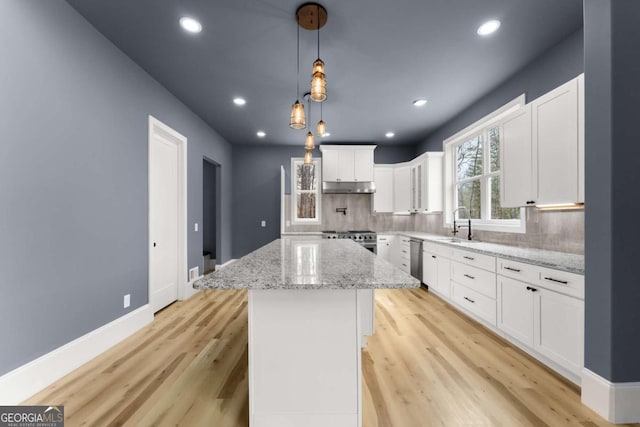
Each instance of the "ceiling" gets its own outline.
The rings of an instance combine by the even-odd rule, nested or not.
[[[326,143],[374,143],[388,145],[417,143],[526,64],[582,26],[582,0],[321,0],[328,13],[328,23],[320,30],[321,58],[325,61],[328,98],[323,104],[323,118],[331,134]],[[227,140],[234,144],[254,144],[303,145],[306,131],[289,129],[290,106],[296,99],[296,31],[295,10],[305,1],[287,0],[66,0],[88,21]],[[300,100],[309,87],[312,64],[317,55],[317,32],[300,29]],[[203,31],[196,35],[186,33],[178,24],[179,18],[186,15],[196,18],[203,24]],[[490,37],[476,35],[478,25],[491,18],[501,19],[502,27]],[[319,118],[319,104],[311,103],[311,120],[306,102],[307,122],[315,124]],[[235,96],[245,97],[248,103],[240,108],[231,102]],[[411,101],[425,97],[429,102],[419,109]],[[261,129],[268,135],[261,139],[255,135]],[[393,139],[384,138],[387,131],[396,133]]]

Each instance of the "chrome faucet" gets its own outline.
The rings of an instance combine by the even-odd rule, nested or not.
[[[466,225],[457,225],[456,220],[456,213],[460,210],[464,210],[468,212],[468,211],[465,206],[459,206],[458,208],[454,209],[453,214],[453,228],[452,232],[454,236],[455,237],[458,232],[460,227],[467,227],[468,229],[468,233],[467,238],[468,240],[472,240],[471,218],[469,216],[468,220],[468,224]]]

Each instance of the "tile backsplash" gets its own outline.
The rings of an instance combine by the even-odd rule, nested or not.
[[[378,232],[393,231],[415,231],[446,235],[450,235],[450,229],[443,227],[442,213],[406,215],[380,214],[372,214],[372,196],[368,194],[323,194],[322,199],[322,225],[293,225],[286,227],[286,232],[315,232],[325,230],[363,230],[370,229]],[[524,247],[535,248],[580,254],[584,254],[584,210],[550,211],[541,211],[534,208],[525,208],[527,222],[526,233],[505,233],[473,230],[474,240]],[[290,222],[291,214],[290,195],[285,195],[285,220]],[[346,208],[346,214],[335,212],[337,208]],[[466,235],[466,229],[461,229],[462,236]]]

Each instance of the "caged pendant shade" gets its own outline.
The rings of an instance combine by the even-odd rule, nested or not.
[[[312,164],[312,150],[307,149],[304,156],[304,164],[308,165],[311,164]]]
[[[313,134],[309,131],[306,136],[305,141],[305,149],[310,150],[311,150],[315,148],[315,142]]]
[[[290,119],[290,127],[293,129],[304,129],[306,126],[304,107],[297,99],[292,107]]]
[[[321,138],[325,136],[326,132],[326,123],[322,120],[320,120],[317,125],[317,136]]]

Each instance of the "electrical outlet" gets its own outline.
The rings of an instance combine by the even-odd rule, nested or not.
[[[266,220],[262,220],[261,223],[261,227],[266,227]]]
[[[198,223],[195,223],[194,226],[194,231],[197,232],[198,232],[199,228],[199,227]]]
[[[130,305],[130,294],[125,294],[127,295],[124,295],[123,303],[123,307],[126,308],[128,308]]]

